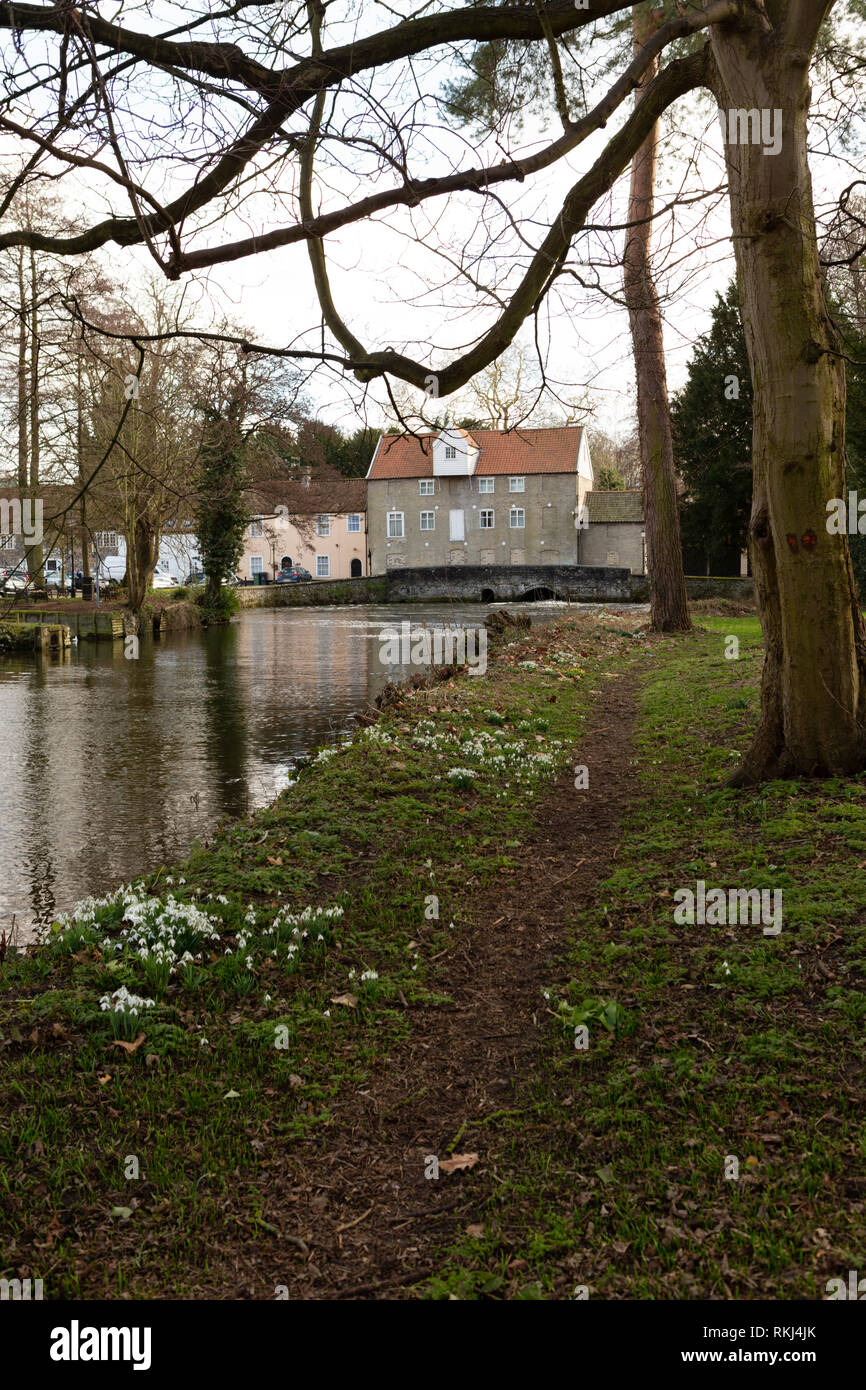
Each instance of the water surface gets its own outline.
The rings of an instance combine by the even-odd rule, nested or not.
[[[290,782],[295,759],[315,747],[344,738],[387,682],[408,674],[401,665],[383,665],[381,632],[405,622],[482,624],[491,604],[251,609],[229,627],[169,635],[156,642],[141,641],[139,660],[124,659],[124,643],[81,643],[64,657],[0,657],[0,927],[8,931],[14,918],[22,937],[89,894],[98,896],[184,853],[224,818],[240,816],[265,804]],[[523,605],[536,623],[560,615],[565,604]]]

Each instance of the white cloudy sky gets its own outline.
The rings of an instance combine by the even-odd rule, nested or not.
[[[491,306],[478,310],[478,296],[450,287],[442,291],[443,262],[433,252],[437,247],[453,256],[478,243],[480,198],[458,195],[343,230],[326,241],[335,300],[344,318],[369,350],[394,345],[434,366],[467,346],[493,319]],[[706,329],[715,292],[724,289],[733,271],[723,179],[720,132],[708,99],[681,101],[666,118],[658,190],[658,207],[675,194],[717,190],[709,199],[684,206],[675,221],[662,217],[655,228],[659,284],[664,296],[667,363],[671,390],[681,384],[694,338]],[[599,426],[614,434],[627,428],[633,417],[632,366],[626,316],[617,304],[569,282],[562,295],[552,296],[540,324],[549,375],[566,398],[579,400],[589,392]],[[316,328],[319,316],[305,247],[299,245],[212,270],[187,287],[187,302],[196,304],[195,321],[204,329],[223,312],[242,322],[256,340],[280,346],[295,343]],[[602,132],[548,172],[521,185],[500,185],[498,189],[531,245],[537,244],[571,183],[587,169],[604,145]],[[321,416],[349,430],[365,419],[376,426],[384,421],[388,398],[377,383],[362,403],[356,383],[322,371],[310,381],[309,392]],[[498,162],[501,152],[475,144],[465,133],[443,132],[419,141],[414,174],[423,178],[459,163]],[[375,92],[391,110],[402,110],[409,100],[435,92],[449,71],[449,56],[440,53],[427,67],[392,69],[375,83]],[[816,121],[816,150],[813,160],[816,205],[828,205],[852,177],[850,165]],[[590,234],[577,240],[570,263],[586,278],[593,276],[586,262],[598,258],[614,262],[601,278],[609,294],[618,293],[621,232],[606,237]],[[278,195],[245,204],[244,218],[207,233],[207,240],[228,239],[290,218]],[[359,166],[340,171],[324,166],[316,200],[323,210],[371,188]],[[364,0],[347,23],[332,32],[331,43],[393,22],[393,10]],[[106,255],[114,275],[127,281],[129,294],[152,267],[144,252],[114,249]],[[177,17],[183,9],[126,7],[124,21],[137,28],[156,28],[167,13]],[[623,219],[625,186],[622,180],[611,199],[592,214],[598,223]],[[529,152],[552,135],[528,124],[510,152]],[[81,205],[105,213],[104,189],[77,187]],[[495,272],[506,279],[509,248],[525,258],[526,247],[506,240],[499,246]],[[177,165],[158,187],[148,173],[151,190],[163,197],[177,191]],[[492,270],[482,261],[478,275],[487,282]],[[630,108],[626,103],[611,123],[618,126]],[[431,121],[435,112],[430,102],[421,108]]]

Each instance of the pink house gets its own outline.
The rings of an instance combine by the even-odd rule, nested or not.
[[[339,475],[322,471],[313,481],[308,472],[302,481],[271,480],[254,485],[246,494],[250,512],[239,570],[242,578],[251,578],[264,571],[271,580],[283,569],[297,564],[307,569],[314,579],[344,579],[369,574],[366,523],[366,485],[364,479],[346,479]]]

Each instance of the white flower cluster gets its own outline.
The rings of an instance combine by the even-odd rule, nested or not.
[[[100,998],[100,1010],[134,1016],[138,1016],[143,1009],[155,1007],[155,1001],[132,994],[123,985],[111,995],[106,994]]]
[[[344,744],[325,747],[319,750],[314,760],[314,764],[322,763],[327,761],[342,751],[343,747],[348,746]]]
[[[491,773],[509,786],[513,783],[527,788],[540,781],[559,761],[563,746],[560,740],[546,739],[543,751],[527,739],[510,737],[505,729],[455,732],[445,728],[438,733],[432,720],[425,720],[417,725],[412,739],[414,746],[431,749],[451,758],[456,753],[462,762],[446,770],[445,777],[454,783],[476,779],[481,772]]]
[[[263,938],[271,938],[278,942],[288,934],[290,938],[287,950],[287,959],[292,966],[305,941],[314,938],[314,945],[325,944],[325,932],[315,930],[323,926],[326,932],[344,916],[344,910],[339,904],[327,908],[308,906],[299,913],[292,913],[287,906],[278,911],[269,927],[263,929],[262,934]],[[271,953],[276,959],[277,953],[276,945]]]
[[[381,743],[387,745],[393,744],[394,740],[389,732],[378,723],[367,727],[367,729],[360,735],[368,741]]]

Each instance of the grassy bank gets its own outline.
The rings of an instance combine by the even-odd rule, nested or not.
[[[548,1043],[511,1116],[461,1136],[460,1147],[479,1148],[498,1179],[479,1209],[484,1234],[440,1253],[441,1271],[426,1289],[432,1297],[824,1298],[827,1280],[866,1265],[866,1123],[863,1115],[866,999],[866,782],[774,782],[746,795],[723,789],[724,776],[744,749],[757,715],[760,635],[756,618],[704,618],[699,637],[670,639],[640,688],[634,788],[615,863],[598,883],[589,906],[569,921],[570,952],[551,972]],[[708,887],[773,887],[783,891],[783,924],[779,936],[764,935],[762,925],[677,925],[673,893],[702,879]],[[613,1005],[619,1026],[612,1033],[580,1006],[594,997]],[[589,1047],[576,1050],[575,1024],[589,1022]],[[724,658],[728,637],[739,638],[739,660]]]
[[[183,864],[78,912],[73,922],[60,922],[33,958],[7,957],[0,974],[0,1085],[6,1101],[0,1149],[1,1271],[44,1279],[46,1297],[187,1296],[224,1290],[245,1260],[279,1245],[297,1145],[329,1143],[345,1099],[370,1080],[410,1028],[413,1009],[438,1009],[437,962],[466,920],[474,892],[509,870],[534,806],[568,757],[584,718],[583,691],[601,665],[635,646],[625,621],[611,617],[602,628],[583,619],[535,634],[491,663],[487,677],[451,679],[430,690],[409,691],[349,746],[324,750],[301,771],[299,783],[263,813],[231,827]]]

